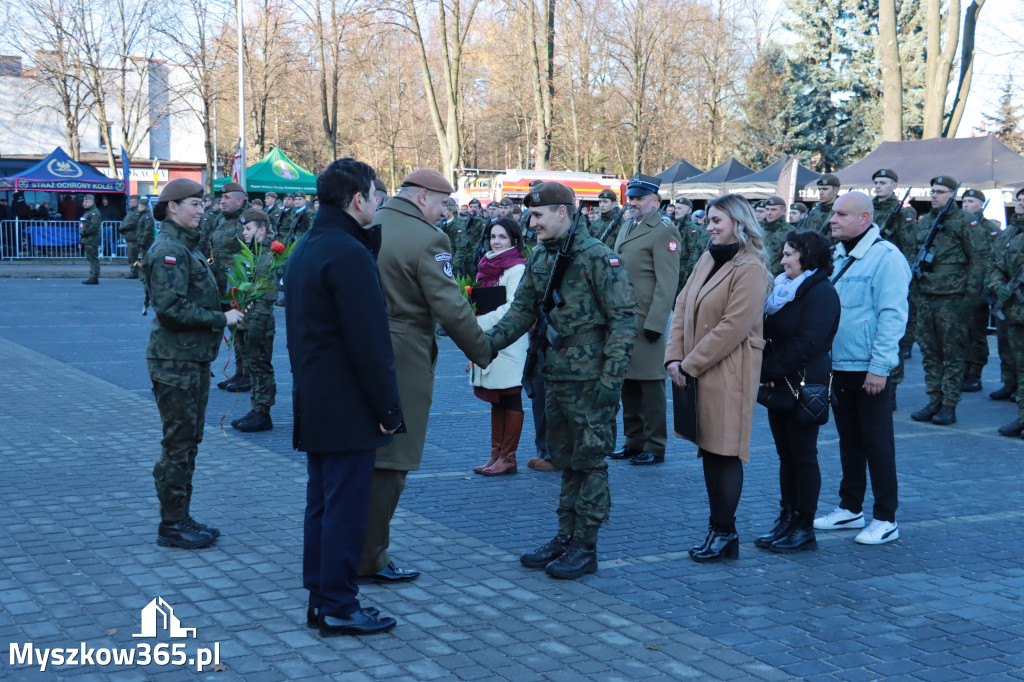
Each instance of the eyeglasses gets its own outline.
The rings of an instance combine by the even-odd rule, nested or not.
[[[193,199],[191,200],[177,202],[179,205],[186,206],[193,208],[193,209],[203,207],[203,201],[199,199]]]

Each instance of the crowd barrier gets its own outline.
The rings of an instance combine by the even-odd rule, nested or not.
[[[0,256],[4,260],[33,259],[86,259],[80,243],[79,236],[81,221],[43,220],[0,220]],[[120,234],[121,221],[103,221],[101,225],[101,241],[99,253],[100,258],[109,261],[126,258],[127,244]]]

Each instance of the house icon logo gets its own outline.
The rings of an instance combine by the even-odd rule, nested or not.
[[[168,630],[170,638],[179,638],[196,637],[196,628],[182,628],[179,619],[174,615],[173,608],[161,597],[157,597],[141,610],[141,633],[133,634],[133,638],[152,638],[157,636],[158,629]]]

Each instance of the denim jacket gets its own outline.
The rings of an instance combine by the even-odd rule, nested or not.
[[[879,227],[873,224],[851,253],[847,253],[845,243],[839,243],[833,249],[835,278],[851,258],[855,260],[834,284],[842,305],[839,328],[832,345],[832,364],[835,371],[866,371],[879,376],[888,376],[899,361],[898,345],[906,330],[909,309],[908,292],[911,275],[906,259],[897,247],[884,240],[879,241]]]

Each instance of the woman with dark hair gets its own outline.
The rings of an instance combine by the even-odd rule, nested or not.
[[[485,370],[472,364],[470,382],[477,397],[491,404],[491,452],[488,462],[473,469],[475,473],[491,476],[517,473],[516,454],[524,420],[522,401],[522,378],[529,338],[525,335],[499,353]],[[491,329],[510,308],[514,295],[525,272],[522,231],[519,225],[509,217],[501,217],[486,228],[485,238],[491,249],[479,260],[477,267],[478,287],[504,287],[505,303],[494,310],[478,316],[477,321],[483,331]]]
[[[761,362],[763,307],[771,280],[767,266],[762,229],[746,199],[731,193],[708,203],[708,228],[712,240],[677,299],[667,344],[665,362],[673,383],[681,389],[697,377],[697,443],[702,461],[711,514],[707,537],[689,550],[693,559],[699,563],[738,558],[738,536],[734,522],[743,483],[743,462],[749,462],[751,430]]]
[[[762,399],[768,406],[769,423],[780,459],[779,476],[781,495],[781,510],[773,528],[767,533],[755,539],[754,545],[779,553],[793,553],[817,548],[813,525],[821,482],[817,456],[818,424],[803,425],[796,420],[794,391],[804,384],[831,385],[831,345],[838,328],[841,308],[839,298],[829,278],[833,270],[828,238],[815,231],[790,231],[786,237],[781,262],[785,271],[776,278],[773,291],[766,302],[764,330],[766,345],[761,367]]]

